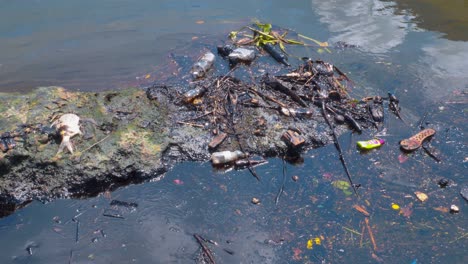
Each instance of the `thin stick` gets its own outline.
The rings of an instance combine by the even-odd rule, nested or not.
[[[279,79],[275,77],[269,77],[267,81],[266,82],[267,85],[273,89],[278,91],[286,95],[291,98],[292,101],[303,107],[307,107],[308,105],[303,101],[299,95],[281,83]]]
[[[434,155],[426,146],[422,145],[422,148],[426,153],[427,154],[437,162],[441,162],[441,159]]]
[[[97,145],[99,144],[108,138],[111,134],[108,135],[99,141],[95,143],[89,147],[82,151],[83,152],[85,152]]]
[[[229,114],[229,111],[227,111],[226,104],[224,106],[226,114],[230,115],[229,116],[230,126],[232,130],[239,145],[240,150],[245,153],[244,148],[243,148],[240,140],[239,135],[236,130],[234,123],[234,119],[233,114]],[[247,168],[252,175],[259,181],[261,181],[260,177],[258,175],[252,165],[248,164],[248,166]],[[229,104],[232,104],[231,100],[229,100],[230,97],[228,96],[228,100]],[[230,93],[230,91],[228,91],[228,95]]]
[[[193,118],[183,120],[180,122],[185,122],[192,121],[196,120],[211,114],[214,112],[212,111],[210,111],[204,114]]]
[[[421,119],[419,123],[419,127],[421,131],[422,130],[424,129],[424,125],[423,124],[425,121],[427,117],[428,113],[428,111],[426,111]]]
[[[78,243],[79,239],[79,233],[80,221],[78,220],[76,220],[76,231],[75,242]]]
[[[362,249],[363,243],[363,239],[365,231],[365,227],[363,224],[362,229],[360,241],[360,246]]]
[[[177,121],[178,125],[179,124],[187,125],[195,127],[204,128],[204,126],[199,124],[192,123],[180,121]]]
[[[422,148],[426,153],[427,154],[437,162],[441,162],[441,159],[436,156],[423,144],[422,143]],[[424,123],[427,117],[428,113],[428,111],[426,111],[421,119],[419,123],[419,127],[421,131],[422,130],[424,129]]]
[[[463,238],[468,236],[468,233],[463,234],[462,236],[460,236],[453,240],[448,243],[453,243]]]
[[[195,234],[193,235],[201,247],[204,254],[208,257],[209,261],[210,264],[214,264],[216,263],[213,255],[211,252],[211,251],[204,243],[205,239],[200,236],[201,235]]]
[[[284,190],[284,187],[286,179],[286,167],[284,155],[283,155],[282,159],[283,167],[283,171],[282,169],[283,175],[283,177],[282,184],[276,196],[275,201],[275,205],[277,205],[279,201],[280,197],[282,194]]]
[[[238,67],[236,66],[239,64],[236,64],[233,68],[228,71],[228,73],[227,73],[219,80],[217,80],[217,88],[219,88],[222,83],[223,85],[223,83],[229,76],[231,74],[236,70],[237,70]]]
[[[346,174],[355,194],[358,196],[355,185],[353,183],[352,178],[343,155],[342,149],[340,145],[333,125],[329,120],[326,113],[326,109],[324,100],[323,99],[321,103],[322,107],[322,114],[326,122],[332,131],[332,133],[334,141],[335,146],[338,151],[341,163],[344,168]]]
[[[360,233],[355,230],[348,228],[344,226],[342,226],[343,230],[344,228],[345,230],[358,235],[362,235],[362,233]]]
[[[372,242],[374,251],[377,251],[377,247],[376,244],[371,228],[369,224],[369,220],[366,216],[365,221],[365,222],[367,229],[368,230],[371,241]]]
[[[282,107],[286,108],[287,106],[287,105],[281,102],[270,96],[264,94],[259,91],[254,90],[253,88],[249,88],[249,90],[266,101],[267,100],[271,101],[277,104]]]

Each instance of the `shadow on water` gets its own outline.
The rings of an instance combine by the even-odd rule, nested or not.
[[[284,11],[286,24],[309,36],[330,36],[330,42],[339,40],[358,45],[357,49],[336,50],[331,54],[318,54],[311,50],[305,50],[303,55],[330,61],[346,72],[355,83],[352,95],[357,98],[377,94],[386,95],[389,90],[400,98],[404,123],[392,115],[387,116],[387,132],[383,137],[387,143],[380,148],[363,154],[355,148],[355,141],[375,137],[376,131],[367,131],[360,135],[343,135],[340,139],[355,182],[363,186],[359,188],[360,198],[336,187],[333,182],[347,180],[333,145],[306,153],[302,164],[287,164],[284,193],[276,206],[275,198],[282,183],[283,162],[279,159],[270,159],[268,164],[255,169],[262,178],[260,183],[246,171],[215,172],[209,163],[180,163],[160,181],[125,187],[111,193],[107,192],[93,198],[78,200],[58,200],[45,204],[35,202],[0,221],[0,255],[5,263],[130,263],[192,263],[201,251],[192,234],[197,233],[217,243],[208,245],[220,263],[467,263],[467,202],[458,194],[462,185],[467,184],[466,113],[468,79],[461,69],[465,69],[468,43],[441,39],[431,32],[421,32],[413,21],[420,16],[392,1],[342,1],[342,4],[311,0],[311,6],[292,7]],[[430,144],[442,162],[436,162],[421,150],[408,154],[401,153],[397,142],[419,131],[418,123],[427,111],[425,126],[437,131]],[[82,41],[94,33],[105,48],[112,42],[105,42],[104,30],[117,30],[117,36],[131,37],[134,29],[148,22],[148,14],[140,16],[138,7],[123,21],[100,22],[105,27],[84,35]],[[140,84],[127,76],[155,75],[160,68],[149,69],[148,55],[130,51],[122,53],[123,58],[134,62],[120,69],[123,83]],[[95,55],[80,59],[76,53],[54,59],[56,69],[72,60],[78,61],[76,69],[66,67],[70,76],[77,72],[81,83],[88,78],[79,64],[96,64],[89,72],[97,72],[101,61],[112,62],[113,52],[102,53],[98,50]],[[162,42],[189,56],[193,45],[190,32],[204,29],[192,23],[200,17],[189,12],[190,29],[161,34]],[[124,51],[127,44],[161,57],[167,56],[167,47],[154,54],[149,41],[136,38],[137,47],[128,43],[118,44],[116,50]],[[32,66],[12,67],[10,73],[30,68],[31,76],[67,75],[62,71],[41,72]],[[23,28],[11,33],[10,40],[19,41],[33,29]],[[368,226],[363,214],[354,209],[354,205],[364,206],[370,215]],[[414,191],[425,192],[430,198],[424,203],[415,197]],[[116,73],[112,67],[102,71],[105,79],[111,79]],[[282,13],[278,3],[266,19]],[[440,188],[437,182],[443,178],[450,180],[447,188]],[[461,208],[459,213],[451,214],[448,210],[453,203]],[[317,33],[305,22],[330,31]],[[222,12],[213,7],[213,17],[223,17]],[[313,10],[314,16],[305,18],[304,9]],[[3,81],[9,85],[18,81],[18,76]],[[251,203],[253,196],[261,200],[259,206]],[[113,199],[137,204],[116,204]],[[212,19],[205,28],[216,28]],[[252,17],[260,7],[253,4]],[[100,83],[99,79],[89,78],[89,83]],[[237,29],[237,21],[233,27],[227,25],[228,31]],[[32,40],[25,39],[23,45],[32,45]],[[293,175],[299,176],[298,182],[291,180]],[[300,22],[291,22],[294,14]],[[171,5],[172,1],[161,1],[166,5]],[[114,64],[122,66],[117,58]],[[392,208],[393,203],[401,208]]]

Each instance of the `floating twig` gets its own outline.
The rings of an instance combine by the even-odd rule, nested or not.
[[[75,239],[75,243],[78,243],[79,239],[79,233],[80,221],[78,220],[76,220],[76,230]]]
[[[281,186],[275,198],[275,204],[277,205],[282,194],[284,190],[284,187],[286,179],[286,167],[284,155],[282,157],[282,163],[283,167],[282,171],[283,177]]]
[[[365,227],[363,224],[362,228],[360,242],[360,246],[362,249],[363,245],[363,239],[365,231]]]
[[[197,234],[192,235],[194,236],[194,237],[197,241],[198,242],[202,249],[203,255],[204,255],[208,258],[209,262],[207,263],[211,264],[215,264],[216,263],[213,255],[210,249],[205,245],[205,241],[206,241],[204,238]]]
[[[321,105],[322,110],[322,114],[326,122],[330,128],[332,132],[332,135],[334,140],[334,144],[339,154],[340,160],[347,176],[351,186],[352,186],[354,193],[358,196],[359,196],[357,193],[356,188],[352,180],[352,178],[347,166],[346,162],[344,158],[341,146],[336,135],[335,129],[333,125],[329,120],[326,113],[325,101],[323,100],[322,99]]]
[[[437,162],[441,162],[441,159],[436,156],[424,145],[421,145],[422,148],[426,153],[427,154]]]
[[[333,107],[329,105],[327,105],[326,108],[338,114],[342,115],[355,130],[359,133],[363,132],[362,131],[362,129],[358,122],[354,119],[351,115],[344,111],[342,111]]]
[[[354,204],[356,205],[353,205],[353,208],[364,215],[365,216],[367,217],[371,215],[361,206],[359,205]]]
[[[348,228],[344,226],[342,226],[343,229],[350,232],[358,235],[362,235],[362,233],[360,233],[355,230]]]
[[[372,243],[374,251],[377,251],[377,246],[372,232],[371,228],[369,224],[369,220],[366,216],[365,221],[365,223]]]
[[[292,100],[298,104],[303,107],[307,107],[308,105],[303,101],[299,95],[298,95],[293,91],[282,83],[282,81],[274,77],[269,76],[267,80],[265,81],[267,85],[274,89],[283,93],[290,97]]]
[[[407,124],[402,118],[400,112],[399,100],[397,99],[395,95],[389,92],[388,94],[389,102],[389,107],[390,109],[403,123],[407,125]]]
[[[468,232],[466,233],[465,233],[461,236],[460,236],[453,240],[448,243],[453,243],[459,240],[468,236]]]

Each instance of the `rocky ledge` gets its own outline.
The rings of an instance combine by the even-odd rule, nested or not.
[[[369,111],[380,107],[377,100],[363,101],[353,100],[346,92],[346,76],[330,64],[310,61],[302,67],[282,76],[264,76],[252,83],[245,83],[229,76],[209,77],[185,86],[154,85],[145,89],[137,88],[96,93],[68,91],[59,87],[41,87],[28,94],[0,94],[0,146],[0,206],[4,215],[34,199],[45,200],[61,197],[79,197],[96,195],[100,192],[131,183],[136,183],[160,177],[176,163],[182,161],[208,161],[214,151],[237,150],[259,157],[282,155],[296,156],[307,149],[320,147],[333,142],[332,130],[338,135],[349,129],[360,130],[378,124],[378,111]],[[68,112],[80,117],[80,134],[71,138],[73,154],[66,148],[58,154],[63,132],[53,123]]]

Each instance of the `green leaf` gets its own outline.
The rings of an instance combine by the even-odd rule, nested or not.
[[[268,34],[271,32],[272,25],[267,23],[263,24],[257,21],[256,23],[255,23],[260,30],[261,31]]]
[[[333,181],[332,184],[335,188],[342,190],[346,190],[350,188],[351,187],[349,183],[349,182],[341,180],[335,180],[337,181]]]
[[[295,40],[291,39],[287,39],[288,44],[301,45],[305,45],[305,43]]]
[[[279,42],[278,43],[280,48],[285,54],[286,52],[286,51],[283,43],[281,41]]]
[[[235,40],[237,36],[238,31],[231,31],[229,34],[229,38],[233,40]]]

